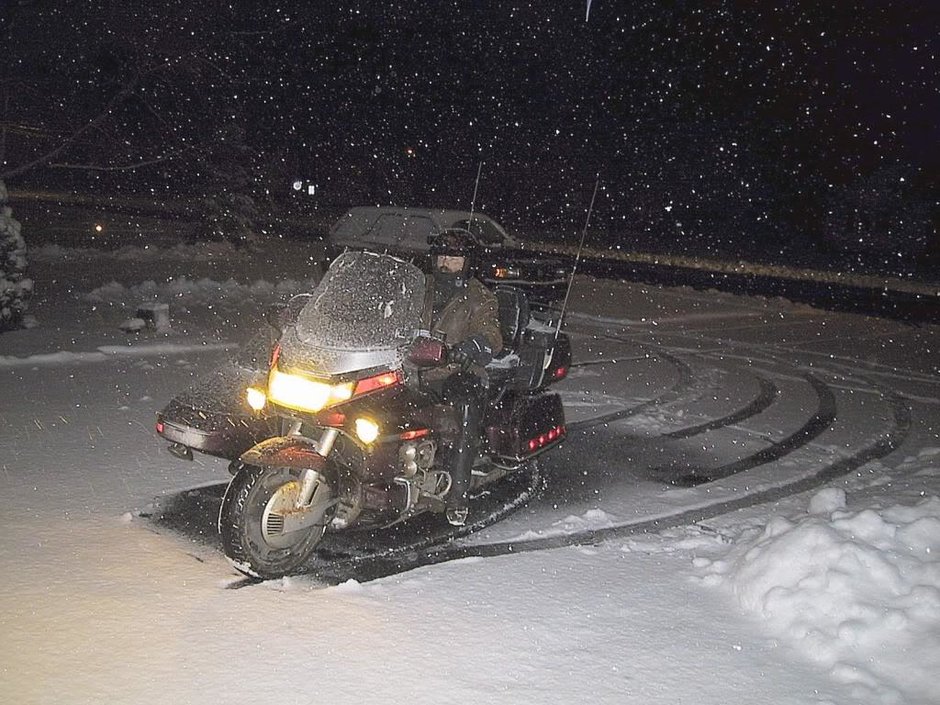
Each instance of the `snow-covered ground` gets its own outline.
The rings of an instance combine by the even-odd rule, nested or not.
[[[572,432],[568,443],[543,461],[547,486],[529,505],[460,542],[468,558],[420,567],[377,580],[325,587],[310,575],[229,590],[239,579],[210,541],[169,530],[146,516],[155,502],[225,481],[224,463],[203,457],[190,464],[171,457],[151,429],[155,411],[247,338],[266,305],[310,284],[321,271],[296,242],[265,256],[222,248],[129,249],[111,253],[45,247],[31,254],[36,327],[0,336],[0,692],[2,702],[37,703],[322,703],[568,703],[937,703],[940,651],[940,329],[826,312],[781,301],[578,278],[569,325],[578,365],[561,387]],[[172,329],[126,334],[119,327],[142,303],[155,300],[170,304]]]

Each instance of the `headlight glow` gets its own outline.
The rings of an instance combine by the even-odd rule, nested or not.
[[[256,411],[262,410],[266,404],[266,396],[263,390],[253,387],[249,387],[246,392],[246,399],[249,407]]]
[[[317,412],[328,406],[348,400],[352,396],[354,387],[352,382],[334,385],[330,383],[293,374],[285,373],[273,367],[269,376],[268,385],[268,397],[274,403],[301,411]]]
[[[355,421],[355,427],[356,433],[360,440],[365,443],[371,443],[377,439],[379,435],[379,426],[374,422],[366,418],[357,418]]]

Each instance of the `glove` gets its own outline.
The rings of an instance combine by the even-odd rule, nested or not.
[[[463,370],[474,364],[484,366],[492,360],[493,352],[484,336],[477,334],[457,344],[450,349],[450,361],[460,366]]]

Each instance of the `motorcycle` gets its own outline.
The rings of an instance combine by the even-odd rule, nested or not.
[[[217,524],[224,553],[237,570],[257,578],[275,578],[297,571],[312,557],[325,533],[359,527],[388,527],[423,513],[443,513],[452,484],[445,449],[455,436],[458,422],[452,409],[422,381],[425,373],[448,362],[448,344],[428,332],[425,275],[415,264],[386,254],[346,252],[335,260],[313,292],[291,301],[243,352],[198,386],[176,397],[157,415],[156,432],[169,441],[172,454],[192,460],[194,450],[230,460],[231,479],[223,497]],[[566,376],[571,360],[570,341],[551,321],[552,312],[531,309],[523,292],[506,286],[496,290],[504,349],[486,368],[486,386],[479,455],[473,466],[472,491],[532,464],[539,455],[563,442],[567,432],[560,396],[546,389]]]

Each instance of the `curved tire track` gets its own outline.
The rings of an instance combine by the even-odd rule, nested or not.
[[[837,411],[835,397],[830,387],[814,375],[806,373],[804,377],[812,387],[817,397],[817,407],[815,412],[792,434],[747,457],[713,468],[691,468],[669,480],[673,484],[681,486],[692,486],[721,479],[780,459],[812,441],[826,431],[836,419]]]
[[[687,509],[618,526],[520,541],[509,541],[478,545],[457,545],[452,542],[492,525],[538,496],[546,482],[536,467],[523,490],[480,520],[458,530],[444,527],[407,544],[366,552],[350,552],[348,539],[328,548],[326,555],[313,562],[300,574],[327,586],[350,580],[367,581],[426,566],[466,557],[486,557],[588,544],[697,522],[748,506],[775,500],[817,487],[895,450],[908,434],[911,424],[911,412],[899,395],[866,381],[881,392],[891,409],[891,425],[875,438],[851,455],[822,466],[817,472],[781,486],[736,496],[732,499]],[[803,376],[818,397],[815,411],[796,431],[750,456],[710,469],[695,468],[675,478],[675,484],[692,485],[724,478],[782,458],[809,443],[830,428],[837,415],[836,399],[831,387],[814,375],[806,372]],[[669,362],[678,370],[678,378],[671,387],[658,396],[630,408],[568,425],[573,432],[631,417],[648,409],[682,401],[701,384],[687,362],[667,352],[657,350],[656,355]],[[772,405],[779,396],[779,389],[771,379],[758,374],[759,393],[748,404],[720,418],[662,434],[666,438],[683,439],[728,426],[757,415]],[[251,578],[244,578],[226,586],[235,590],[262,582]]]
[[[755,375],[759,385],[759,393],[752,401],[740,409],[727,415],[696,425],[665,433],[664,436],[675,439],[689,438],[711,430],[727,427],[759,414],[771,406],[779,394],[779,390],[774,382],[761,375]]]
[[[475,545],[446,545],[434,550],[398,555],[378,556],[352,564],[335,566],[331,574],[317,577],[328,585],[351,579],[368,581],[421,567],[469,557],[493,557],[526,552],[546,550],[581,545],[594,545],[609,540],[696,523],[739,509],[758,504],[774,501],[818,487],[838,477],[843,476],[871,461],[885,456],[898,448],[907,436],[911,426],[911,412],[901,398],[893,393],[887,393],[885,397],[892,410],[892,424],[884,432],[851,455],[824,466],[810,476],[805,476],[784,486],[760,490],[731,499],[618,526],[534,539]]]
[[[696,379],[689,364],[675,356],[658,350],[656,355],[669,362],[678,370],[678,379],[672,386],[658,396],[644,401],[631,407],[612,412],[593,418],[567,424],[568,430],[577,430],[590,428],[637,415],[648,409],[674,402],[682,398],[685,393],[696,386]]]

